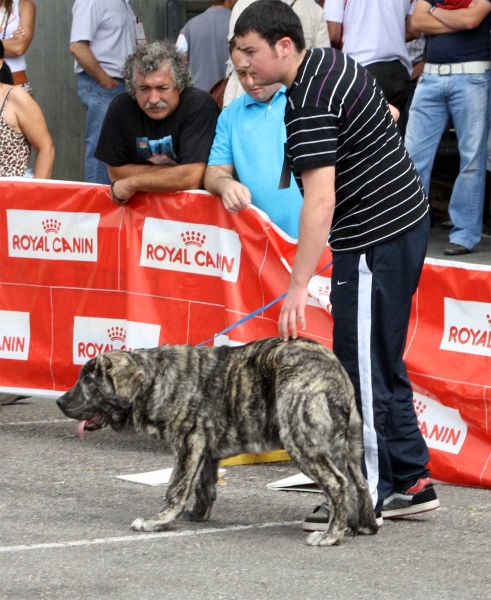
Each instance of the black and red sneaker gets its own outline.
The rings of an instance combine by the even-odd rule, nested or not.
[[[419,479],[415,485],[405,491],[394,493],[384,500],[382,510],[382,518],[387,519],[415,515],[433,510],[439,508],[440,504],[436,494],[432,480],[429,478]]]

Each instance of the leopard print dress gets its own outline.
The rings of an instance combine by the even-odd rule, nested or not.
[[[31,150],[30,145],[26,137],[21,133],[17,132],[8,125],[3,118],[5,107],[11,90],[9,90],[6,95],[0,110],[0,177],[24,176],[28,170]]]

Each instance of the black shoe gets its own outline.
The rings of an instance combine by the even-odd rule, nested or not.
[[[449,243],[446,247],[444,251],[445,256],[446,255],[450,255],[454,256],[467,254],[471,252],[469,249],[461,245],[453,243]]]
[[[440,504],[435,491],[433,483],[428,477],[423,479],[419,479],[417,483],[406,491],[393,494],[384,500],[381,514],[384,519],[391,518],[395,518],[423,513],[439,508]]]
[[[451,220],[448,220],[441,222],[441,228],[447,230],[451,229],[453,228],[453,224]]]
[[[303,530],[311,532],[323,532],[327,531],[329,525],[331,514],[329,504],[325,502],[315,508],[312,514],[306,518],[303,524]],[[376,516],[377,524],[380,528],[383,524],[383,517],[379,512]],[[364,533],[361,529],[359,533],[363,534]]]
[[[485,224],[487,225],[483,225],[482,232],[482,237],[488,239],[486,238],[491,238],[491,224]]]
[[[322,532],[327,531],[329,524],[331,515],[330,508],[327,502],[325,502],[320,505],[316,507],[310,516],[306,518],[303,524],[303,531],[315,532],[320,531]]]

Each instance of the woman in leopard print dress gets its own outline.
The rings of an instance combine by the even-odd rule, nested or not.
[[[54,146],[40,107],[26,91],[20,87],[11,85],[12,81],[12,76],[8,67],[4,61],[4,51],[2,42],[0,40],[0,176],[24,176],[28,169],[30,154],[32,146],[37,154],[37,158],[34,170],[34,178],[50,178],[54,160]]]
[[[50,178],[54,160],[54,147],[41,110],[29,93],[20,87],[12,85],[13,79],[9,68],[4,62],[4,48],[0,40],[0,177],[19,176],[25,175],[28,169],[32,144],[37,154],[37,158],[34,172],[34,176],[40,178]],[[17,394],[0,393],[0,406],[13,403],[25,397]]]

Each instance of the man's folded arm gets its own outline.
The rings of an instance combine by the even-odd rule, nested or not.
[[[432,14],[433,17],[443,24],[456,30],[471,30],[476,28],[491,11],[491,3],[484,0],[479,0],[476,4],[467,8],[463,8],[454,10],[447,10],[437,7]]]
[[[411,21],[411,26],[413,30],[431,35],[435,35],[447,33],[452,33],[456,31],[456,29],[450,27],[440,22],[429,12],[432,6],[427,0],[418,0],[413,13]]]
[[[157,166],[147,172],[137,173],[130,176],[124,179],[120,180],[124,187],[134,192],[166,192],[181,191],[201,188],[203,184],[206,162],[201,162],[182,165],[169,166],[165,165]]]
[[[162,165],[140,164],[128,164],[120,166],[115,166],[107,165],[108,173],[110,178],[112,182],[117,181],[121,179],[127,178],[133,175],[141,174],[146,173],[151,173],[162,169]]]

